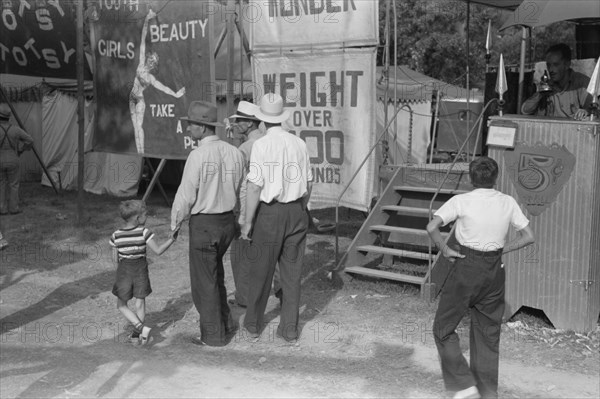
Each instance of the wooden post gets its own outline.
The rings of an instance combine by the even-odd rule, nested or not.
[[[82,225],[83,221],[84,182],[85,165],[84,164],[84,136],[85,132],[84,125],[84,63],[83,36],[83,0],[77,0],[77,29],[76,50],[77,58],[76,63],[78,90],[77,89],[78,107],[78,185],[77,224]]]
[[[227,0],[227,52],[228,56],[227,81],[227,115],[232,115],[234,112],[234,83],[233,79],[234,67],[234,43],[235,35],[234,37],[235,27],[235,0]]]

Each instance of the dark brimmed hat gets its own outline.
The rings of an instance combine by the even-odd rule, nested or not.
[[[3,119],[8,120],[10,117],[12,112],[8,104],[3,103],[1,104],[0,105],[0,119]]]
[[[223,124],[217,121],[217,107],[213,104],[209,102],[205,101],[193,101],[190,105],[188,111],[188,117],[183,117],[179,119],[190,123],[194,123],[207,125],[211,126],[220,127],[224,126]]]

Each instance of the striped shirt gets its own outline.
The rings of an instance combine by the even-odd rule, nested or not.
[[[154,237],[154,233],[151,232],[146,228],[142,226],[139,226],[127,229],[119,229],[112,234],[110,241],[110,245],[116,248],[118,252],[119,259],[125,258],[126,259],[138,259],[146,256],[146,243]]]

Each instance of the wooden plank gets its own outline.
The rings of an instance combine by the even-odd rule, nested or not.
[[[394,186],[394,190],[399,191],[406,191],[424,193],[429,193],[434,194],[437,190],[437,188],[429,187],[423,187],[401,186]],[[468,190],[450,189],[440,189],[439,193],[441,194],[454,195],[463,194],[469,192]]]
[[[425,282],[425,279],[422,277],[407,275],[393,272],[384,271],[362,267],[355,266],[357,267],[349,267],[345,268],[345,272],[380,278],[397,281],[406,282],[414,284],[421,285]]]
[[[370,226],[370,230],[375,231],[394,233],[397,233],[406,235],[410,235],[421,238],[422,237],[428,237],[428,232],[424,229],[416,229],[396,226],[386,225],[374,225]],[[441,232],[443,238],[447,237],[449,233],[445,232]]]
[[[386,247],[371,245],[358,246],[357,250],[371,253],[389,255],[400,257],[416,259],[424,260],[428,260],[429,254],[427,253],[412,251],[403,250],[399,249]]]
[[[395,213],[406,216],[429,217],[429,210],[425,208],[406,206],[391,205],[387,205],[382,207],[383,211],[395,212]],[[433,209],[433,212],[437,211],[437,209]]]

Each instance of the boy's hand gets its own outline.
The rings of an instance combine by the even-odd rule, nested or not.
[[[456,259],[457,258],[463,258],[466,256],[446,245],[443,249],[442,252],[443,256],[447,258],[453,263]]]
[[[169,235],[170,235],[170,238],[174,241],[176,241],[179,233],[179,229],[176,230],[172,231],[171,231]]]

